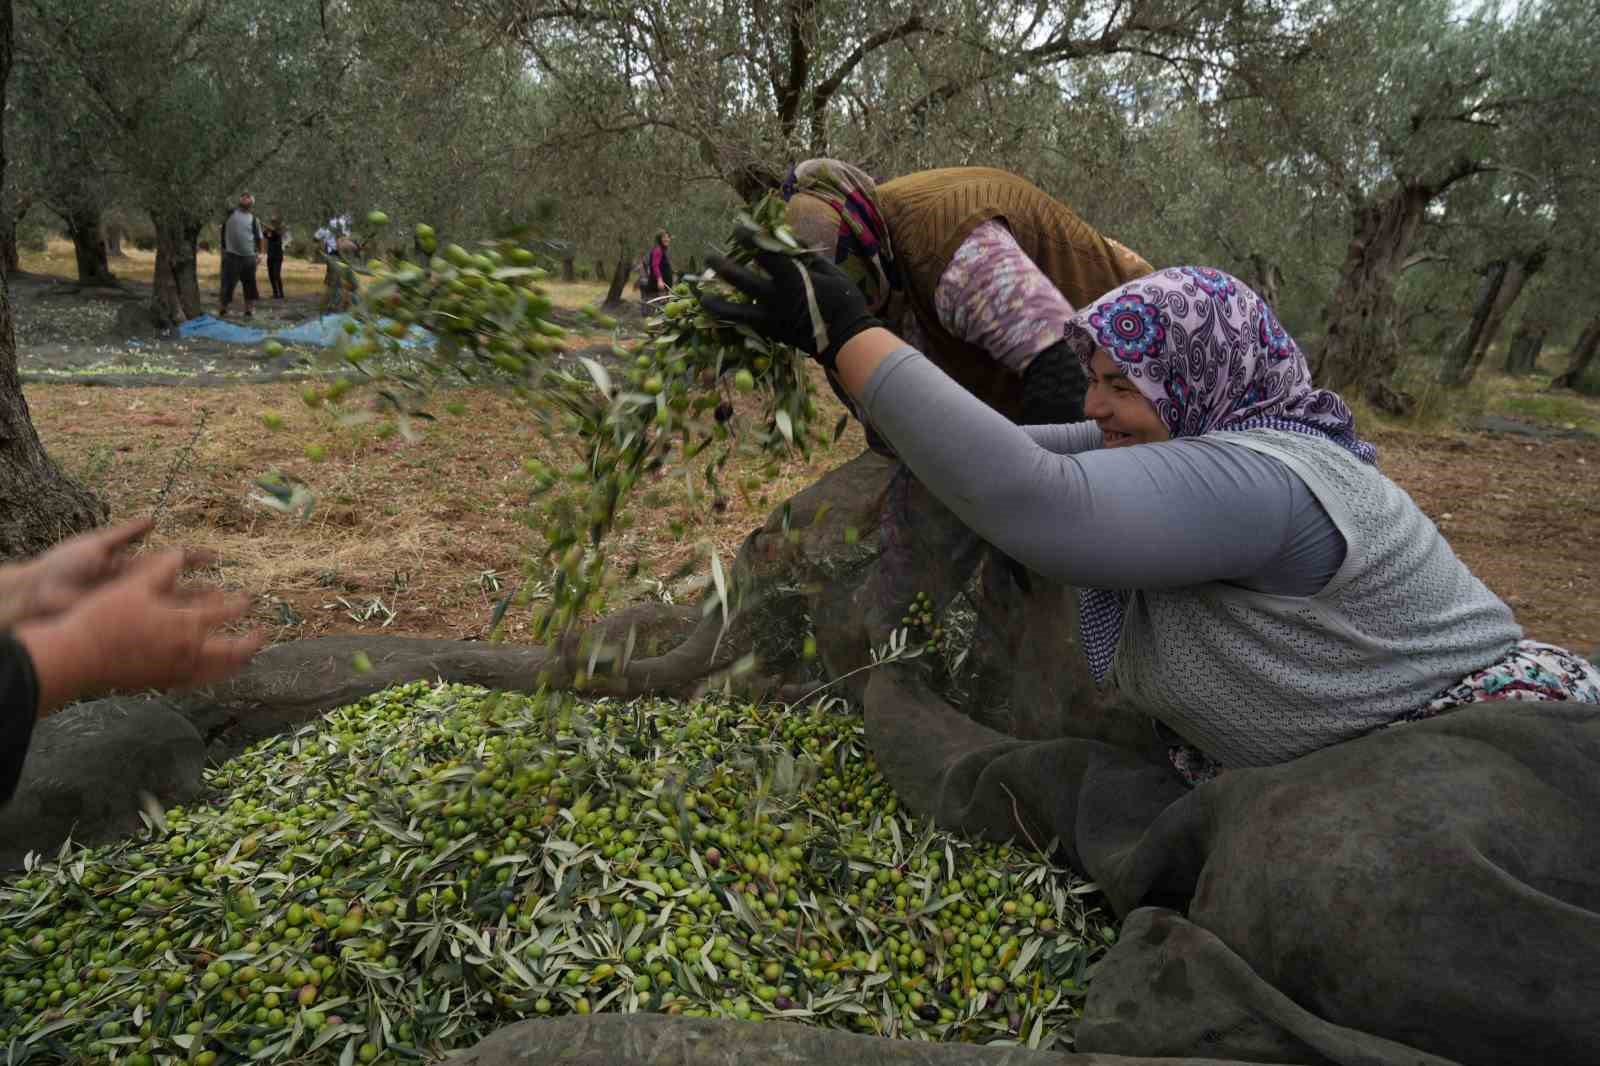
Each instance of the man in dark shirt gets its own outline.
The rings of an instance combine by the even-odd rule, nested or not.
[[[74,537],[35,559],[0,567],[0,804],[8,801],[16,788],[36,720],[77,699],[109,691],[176,688],[219,680],[241,669],[263,644],[262,636],[222,637],[217,628],[244,615],[249,598],[179,588],[177,579],[186,566],[205,561],[205,554],[168,551],[132,558],[125,550],[151,529],[149,521],[139,521]]]

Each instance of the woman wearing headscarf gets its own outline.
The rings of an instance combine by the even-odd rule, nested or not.
[[[1103,890],[1127,925],[1098,969],[1077,1037],[1079,1051],[1355,1062],[1591,1062],[1599,1033],[1593,1009],[1600,927],[1596,768],[1600,763],[1600,670],[1562,649],[1525,640],[1508,607],[1475,578],[1409,496],[1386,478],[1339,396],[1313,387],[1303,355],[1265,303],[1232,276],[1201,268],[1169,269],[1116,288],[1075,313],[1064,336],[1088,378],[1084,422],[1019,428],[973,397],[872,315],[853,282],[825,259],[760,255],[761,273],[716,260],[712,266],[755,301],[710,309],[812,354],[831,371],[922,483],[983,538],[1032,569],[1079,587],[1087,663],[1171,734],[1161,755],[1088,739],[1012,740],[951,709],[907,670],[892,664],[868,673],[863,724],[878,765],[905,806],[966,832],[1043,841]]]
[[[1009,420],[1024,424],[1064,423],[1081,418],[1082,370],[1063,344],[1065,327],[1076,308],[1152,268],[1141,257],[1095,231],[1071,210],[1017,175],[993,168],[949,168],[913,173],[879,185],[858,167],[833,159],[814,159],[794,166],[780,191],[787,202],[786,221],[803,245],[816,249],[855,281],[869,309],[960,385]],[[881,560],[865,593],[872,629],[892,623],[927,582],[931,559],[953,571],[935,585],[948,592],[959,586],[980,555],[981,541],[901,468],[892,482],[880,524]],[[891,451],[868,415],[863,420],[869,445],[881,452]],[[864,414],[830,375],[830,384],[858,416]]]
[[[1170,732],[1172,765],[1192,784],[1223,768],[1274,765],[1382,728],[1488,699],[1600,701],[1600,669],[1563,649],[1525,640],[1508,607],[1473,576],[1410,497],[1382,474],[1340,396],[1314,387],[1304,357],[1265,302],[1231,275],[1201,267],[1165,270],[1118,287],[1078,311],[1063,326],[1064,345],[1088,377],[1084,422],[1020,428],[977,400],[874,316],[855,283],[821,256],[792,259],[764,253],[758,260],[766,276],[717,260],[714,267],[756,303],[714,305],[712,310],[816,355],[920,481],[978,535],[1028,568],[1081,590],[1081,630],[1089,666]]]

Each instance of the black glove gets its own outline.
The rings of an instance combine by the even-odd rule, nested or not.
[[[835,265],[814,254],[796,256],[761,250],[755,258],[765,275],[715,255],[707,261],[720,277],[752,299],[752,303],[734,303],[707,295],[701,299],[702,306],[720,320],[747,325],[767,339],[805,351],[830,371],[835,371],[838,352],[848,340],[866,329],[884,325],[868,311],[865,299],[853,280]]]
[[[1036,355],[1023,374],[1022,416],[1021,425],[1056,425],[1083,420],[1084,402],[1087,380],[1077,356],[1070,351],[1064,341],[1057,342]]]

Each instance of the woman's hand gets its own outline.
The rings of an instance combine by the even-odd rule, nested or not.
[[[0,606],[0,628],[7,628],[20,622],[52,616],[69,609],[86,595],[123,572],[130,559],[128,549],[142,539],[153,527],[149,519],[141,519],[75,536],[57,545],[43,554],[13,568],[5,593],[5,603]],[[192,551],[186,555],[185,566],[203,565],[211,560],[210,552]]]
[[[745,304],[704,296],[701,303],[710,313],[726,321],[747,325],[767,339],[805,351],[830,371],[835,371],[839,350],[861,331],[884,325],[868,311],[865,299],[852,279],[833,264],[814,254],[795,256],[761,250],[755,258],[763,274],[716,255],[708,261],[716,273],[754,302]]]
[[[104,691],[182,688],[221,679],[239,670],[265,642],[259,634],[233,638],[218,635],[217,628],[242,616],[250,605],[247,597],[181,589],[176,582],[186,563],[183,552],[171,551],[142,557],[127,564],[116,578],[106,581],[64,612],[19,626],[14,633],[32,657],[39,684],[40,714],[79,697]]]

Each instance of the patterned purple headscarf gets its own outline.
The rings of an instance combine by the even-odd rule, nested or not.
[[[1375,446],[1356,436],[1352,412],[1336,393],[1313,387],[1307,361],[1267,304],[1237,278],[1212,268],[1185,267],[1163,270],[1119,287],[1078,312],[1067,324],[1064,340],[1086,369],[1095,351],[1103,348],[1144,397],[1151,402],[1173,438],[1197,436],[1216,431],[1268,428],[1321,436],[1370,464],[1376,464]],[[1120,635],[1126,591],[1087,588],[1080,593],[1082,634],[1091,672],[1099,682],[1109,673]]]

